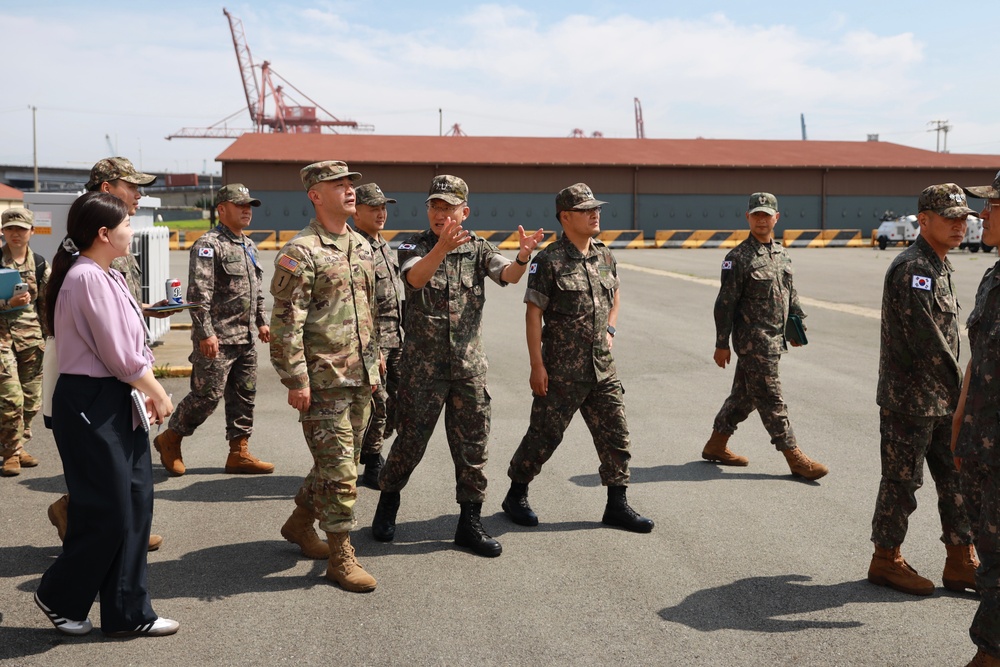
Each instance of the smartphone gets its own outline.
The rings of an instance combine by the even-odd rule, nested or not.
[[[28,291],[29,287],[27,283],[22,282],[14,285],[12,293],[12,297],[15,297]]]

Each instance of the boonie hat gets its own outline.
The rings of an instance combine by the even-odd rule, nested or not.
[[[101,183],[121,180],[134,184],[144,186],[150,185],[156,180],[157,176],[139,172],[129,160],[123,157],[110,157],[101,160],[94,165],[90,173],[90,179],[85,187],[89,191],[97,190]]]
[[[369,183],[358,186],[355,191],[356,195],[356,203],[359,204],[378,207],[388,203],[397,203],[395,199],[386,197],[380,188],[376,183]]]
[[[963,187],[964,192],[969,196],[986,199],[1000,199],[1000,172],[998,172],[994,179],[992,185]]]
[[[215,206],[228,201],[238,205],[250,205],[256,207],[262,205],[259,199],[252,198],[247,187],[240,183],[234,183],[223,186],[217,191],[215,199]]]
[[[590,210],[600,207],[608,203],[596,200],[590,187],[583,183],[577,183],[561,190],[556,197],[556,208],[557,214],[562,211],[577,210],[581,211]]]
[[[965,195],[961,187],[953,183],[944,183],[946,184],[933,185],[923,190],[918,201],[918,212],[929,211],[937,214],[945,218],[963,218],[970,214],[975,214],[974,210],[968,207]]]
[[[469,190],[467,185],[463,179],[450,175],[438,175],[433,178],[426,202],[429,202],[434,199],[440,199],[448,203],[456,206],[468,201]]]
[[[751,214],[760,211],[766,212],[770,215],[775,215],[778,210],[777,198],[773,194],[764,192],[760,192],[750,195],[748,202],[748,213]]]
[[[27,209],[20,207],[13,207],[3,211],[0,215],[0,225],[5,229],[9,227],[21,227],[27,229],[33,229],[33,212]]]
[[[350,171],[347,164],[342,161],[331,160],[318,162],[308,165],[300,170],[300,175],[303,185],[307,191],[319,183],[324,181],[337,180],[341,178],[347,177],[354,181],[361,179],[361,173]]]

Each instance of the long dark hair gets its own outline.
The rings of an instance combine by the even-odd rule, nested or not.
[[[124,221],[128,214],[128,206],[112,194],[100,192],[88,192],[75,200],[68,213],[66,238],[71,239],[79,251],[87,250],[93,244],[101,228],[114,229]],[[69,270],[76,261],[77,255],[67,251],[61,243],[53,259],[51,273],[46,292],[46,311],[45,315],[49,331],[55,333],[54,324],[55,309],[59,291]]]

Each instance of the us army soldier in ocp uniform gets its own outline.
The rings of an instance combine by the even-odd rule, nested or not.
[[[962,387],[962,371],[958,362],[960,343],[957,300],[951,280],[952,266],[945,254],[963,242],[967,227],[967,215],[973,214],[960,187],[951,183],[927,187],[918,198],[919,238],[895,258],[886,272],[883,291],[879,374],[877,402],[880,407],[881,477],[872,523],[873,554],[868,573],[868,581],[915,595],[931,595],[935,584],[918,574],[903,558],[899,549],[906,536],[909,516],[917,507],[915,492],[922,486],[925,459],[936,485],[943,541],[948,551],[943,577],[945,587],[954,591],[975,590],[974,576],[976,565],[971,527],[960,491],[959,475],[950,450],[952,420]]]
[[[271,361],[288,392],[288,403],[300,413],[299,417],[314,463],[295,498],[296,507],[280,532],[286,539],[299,545],[306,556],[318,559],[330,554],[326,577],[349,591],[364,592],[374,590],[377,581],[358,564],[348,532],[355,527],[354,505],[357,497],[357,466],[370,413],[371,396],[379,382],[378,355],[375,322],[375,286],[374,261],[370,245],[346,223],[356,211],[353,181],[362,177],[339,160],[310,164],[299,173],[317,214],[308,227],[287,243],[277,255],[271,289],[273,297]],[[319,540],[312,525],[317,518],[328,539],[329,547]]]
[[[248,451],[248,440],[252,433],[257,377],[257,354],[253,336],[266,343],[270,341],[270,330],[265,313],[262,286],[263,272],[255,243],[242,232],[252,223],[252,207],[261,206],[242,183],[225,185],[216,193],[215,202],[220,224],[196,240],[190,251],[187,302],[205,304],[202,308],[191,311],[193,352],[189,358],[192,364],[191,391],[178,405],[171,417],[168,429],[153,440],[163,465],[172,476],[185,474],[181,451],[182,439],[191,435],[215,410],[221,398],[225,401],[226,429],[229,451],[224,470],[231,474],[265,474],[273,472],[274,465],[258,459]]]

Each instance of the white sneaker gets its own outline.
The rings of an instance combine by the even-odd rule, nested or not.
[[[93,626],[91,622],[88,618],[83,621],[74,621],[60,616],[42,603],[36,591],[34,596],[34,600],[36,604],[46,615],[53,624],[55,628],[64,634],[78,636],[87,634],[92,630]]]
[[[143,636],[166,636],[174,634],[179,630],[179,622],[167,618],[159,617],[153,621],[139,626],[132,630],[108,632],[108,636],[117,638]]]

